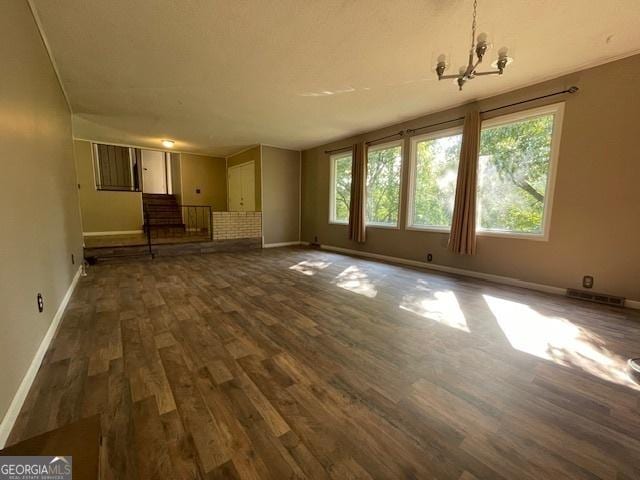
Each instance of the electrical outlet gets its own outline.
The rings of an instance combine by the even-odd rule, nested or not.
[[[585,275],[587,276],[583,276],[583,280],[582,283],[583,287],[589,289],[593,287],[594,283],[594,277],[589,275]]]
[[[44,308],[44,302],[43,297],[41,293],[38,293],[37,296],[37,302],[38,310],[41,314],[43,312]]]
[[[430,253],[428,253],[427,256],[427,262],[432,262],[433,258],[433,255]]]

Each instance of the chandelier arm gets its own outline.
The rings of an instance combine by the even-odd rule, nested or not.
[[[502,73],[498,70],[496,70],[494,71],[476,72],[475,73],[476,76],[482,76],[487,75],[498,74]]]

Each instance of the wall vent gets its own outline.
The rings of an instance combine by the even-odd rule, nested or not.
[[[572,298],[584,300],[592,302],[610,305],[614,306],[623,307],[625,302],[625,298],[604,294],[596,293],[588,291],[579,290],[573,289],[567,289],[567,296]]]

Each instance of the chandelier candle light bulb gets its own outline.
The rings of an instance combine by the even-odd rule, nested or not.
[[[461,67],[459,75],[444,75],[447,65],[444,56],[440,56],[435,70],[439,80],[448,79],[455,79],[460,91],[466,82],[478,76],[495,74],[502,75],[506,66],[510,63],[510,59],[507,55],[507,48],[501,48],[498,54],[498,59],[495,65],[496,70],[480,72],[476,70],[479,65],[482,61],[489,47],[485,34],[480,34],[477,38],[477,45],[476,42],[476,30],[477,0],[475,0],[473,7],[472,34],[471,48],[469,52],[468,63],[465,67]],[[474,61],[474,53],[477,60]]]

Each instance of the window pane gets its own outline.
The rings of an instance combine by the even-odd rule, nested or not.
[[[402,157],[402,147],[398,145],[392,147],[369,150],[368,154],[367,177],[367,223],[374,224],[397,225],[399,205]]]
[[[96,175],[96,188],[106,190],[115,190],[134,191],[138,190],[137,161],[130,157],[130,148],[118,146],[102,144],[95,144],[96,162],[95,177]]]
[[[543,234],[544,203],[550,166],[550,157],[554,115],[551,114],[488,128],[482,130],[479,162],[478,215],[479,229],[496,230],[524,233]]]
[[[333,157],[334,181],[333,189],[334,199],[334,210],[332,213],[332,220],[340,222],[348,222],[350,204],[352,157],[350,153],[349,154],[336,157]]]
[[[454,204],[457,175],[462,135],[457,134],[448,136],[416,142],[415,154],[413,205],[411,224],[415,226],[450,227]]]

